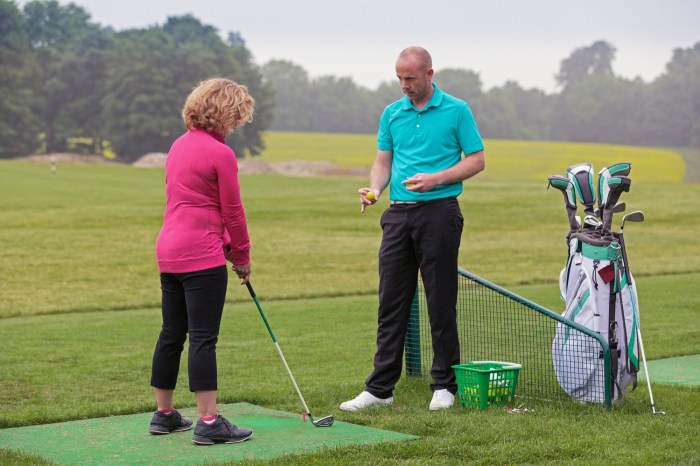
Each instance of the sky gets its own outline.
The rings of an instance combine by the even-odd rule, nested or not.
[[[432,54],[434,69],[457,68],[470,70],[479,74],[485,91],[513,80],[526,89],[537,88],[549,93],[558,91],[555,78],[561,62],[577,49],[604,39],[618,50],[612,67],[616,75],[630,79],[639,77],[648,83],[663,73],[675,49],[691,47],[700,41],[700,0],[493,0],[487,1],[457,0],[210,0],[73,0],[91,15],[93,22],[119,30],[161,25],[171,16],[191,14],[204,24],[214,26],[224,38],[233,30],[240,33],[258,66],[272,59],[288,60],[304,68],[311,78],[327,75],[350,77],[360,85],[374,90],[381,82],[395,82],[394,64],[399,51],[410,45],[422,45]],[[64,5],[72,2],[58,0]],[[21,6],[27,1],[16,1]]]

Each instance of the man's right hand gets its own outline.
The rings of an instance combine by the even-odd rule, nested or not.
[[[370,188],[361,188],[357,190],[361,197],[361,213],[364,213],[367,206],[375,204],[378,201],[380,194],[379,190],[375,190]],[[368,199],[368,193],[371,193]]]

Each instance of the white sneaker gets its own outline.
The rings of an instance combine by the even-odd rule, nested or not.
[[[390,406],[393,402],[393,397],[391,397],[384,399],[379,398],[366,391],[363,391],[355,398],[340,404],[340,410],[353,412],[365,408],[373,406]]]
[[[440,390],[436,390],[430,403],[429,408],[431,411],[435,411],[445,409],[452,407],[455,399],[455,396],[446,389],[442,389]]]

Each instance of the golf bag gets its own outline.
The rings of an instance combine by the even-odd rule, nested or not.
[[[566,304],[564,317],[598,333],[609,345],[611,356],[610,377],[605,377],[604,355],[599,344],[590,337],[561,324],[557,325],[552,347],[554,368],[559,384],[573,398],[580,401],[603,403],[606,379],[612,383],[611,392],[613,400],[622,400],[623,394],[636,388],[639,367],[637,333],[638,319],[637,294],[633,278],[625,269],[619,238],[616,233],[604,234],[599,230],[585,227],[567,235],[569,249],[567,262],[560,275],[560,295]]]

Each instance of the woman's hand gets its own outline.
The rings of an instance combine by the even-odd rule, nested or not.
[[[244,264],[234,264],[231,269],[236,273],[239,279],[241,279],[241,285],[245,285],[249,281],[251,273],[252,265],[251,267],[251,262]]]

